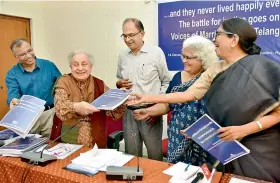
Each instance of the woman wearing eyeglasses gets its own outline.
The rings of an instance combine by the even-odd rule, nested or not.
[[[193,165],[199,166],[206,162],[210,162],[213,158],[197,144],[180,133],[180,131],[186,128],[192,124],[204,114],[206,113],[205,99],[202,99],[187,103],[165,104],[163,103],[157,104],[147,109],[140,109],[135,111],[134,115],[137,120],[142,120],[150,116],[159,116],[167,113],[171,110],[172,114],[168,126],[168,143],[167,156],[168,162],[174,163],[181,162],[189,163]],[[213,63],[218,60],[215,51],[215,46],[210,40],[200,36],[194,36],[187,39],[183,43],[182,54],[181,58],[184,65],[184,70],[175,74],[169,85],[166,93],[182,92],[187,90],[201,75],[201,73],[207,69]]]
[[[185,92],[180,92],[163,95],[144,95],[134,94],[138,98],[130,103],[138,104],[143,102],[160,103],[182,103],[200,99],[205,96],[208,114],[223,127],[218,132],[224,141],[238,140],[250,150],[250,154],[237,159],[226,166],[226,171],[231,173],[264,180],[276,182],[280,182],[280,108],[279,103],[280,71],[280,65],[274,61],[260,55],[260,48],[255,43],[257,35],[253,27],[248,24],[245,20],[237,18],[225,20],[218,29],[214,42],[216,49],[217,56],[224,60],[215,64],[205,71],[197,81]]]

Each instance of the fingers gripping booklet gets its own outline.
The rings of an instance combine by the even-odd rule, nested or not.
[[[23,95],[20,99],[18,104],[11,109],[3,118],[0,123],[0,126],[3,126],[13,131],[22,137],[25,138],[26,136],[34,125],[44,110],[45,109],[44,105],[47,102],[36,97],[28,95]]]
[[[203,149],[207,151],[224,165],[236,159],[249,153],[251,151],[248,149],[239,142],[237,140],[231,141],[223,141],[219,138],[217,133],[215,132],[222,127],[218,124],[211,118],[206,114],[205,114],[194,123],[186,129],[185,128],[184,133],[191,137],[192,141],[193,140],[203,148]]]
[[[130,93],[132,93],[132,90],[113,89],[112,89],[109,89],[109,90],[92,102],[91,104],[98,109],[103,110],[113,110],[125,102],[128,98]]]

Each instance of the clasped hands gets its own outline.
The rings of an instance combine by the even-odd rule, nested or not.
[[[158,117],[151,116],[149,113],[148,109],[138,109],[134,111],[134,118],[137,120],[144,120],[147,124],[152,125],[155,123],[158,118]]]

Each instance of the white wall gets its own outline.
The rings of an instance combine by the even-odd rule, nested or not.
[[[31,18],[31,22],[32,44],[38,56],[50,59],[58,66],[62,73],[66,73],[70,71],[67,62],[67,55],[71,50],[78,49],[84,49],[90,52],[94,55],[96,60],[93,72],[94,75],[104,80],[109,87],[114,87],[116,80],[115,74],[117,67],[117,58],[119,51],[125,48],[123,41],[120,37],[121,33],[121,25],[123,20],[128,17],[135,17],[141,19],[145,28],[146,34],[145,38],[146,42],[153,44],[157,44],[156,27],[156,19],[155,14],[156,3],[153,1],[147,4],[142,0],[136,1],[77,1],[57,2],[51,1],[43,2],[33,1],[35,2],[3,1],[0,13],[17,16]]]
[[[0,1],[0,14],[2,11],[2,5],[3,1],[1,0]]]

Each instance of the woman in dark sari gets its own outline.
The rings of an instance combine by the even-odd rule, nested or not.
[[[171,110],[172,114],[168,127],[168,143],[167,156],[168,162],[175,163],[179,162],[179,161],[199,166],[206,162],[215,161],[212,157],[197,144],[180,133],[180,131],[186,128],[192,124],[204,114],[206,113],[205,98],[200,100],[196,100],[188,103],[180,103],[167,105],[165,104],[158,104],[146,110],[144,109],[136,110],[134,113],[136,119],[140,120],[144,119],[148,116],[154,116],[166,114]],[[218,61],[218,57],[216,56],[214,44],[209,40],[200,36],[194,36],[185,40],[183,44],[182,53],[181,57],[184,64],[184,71],[176,73],[170,83],[166,93],[183,92],[187,90],[200,76],[202,72],[206,70],[212,63]]]
[[[280,108],[279,103],[280,71],[280,65],[276,62],[260,55],[260,49],[255,43],[257,35],[253,27],[243,19],[233,18],[224,21],[216,32],[216,36],[214,41],[217,55],[224,60],[215,64],[202,74],[200,78],[185,92],[181,92],[158,96],[150,95],[142,95],[134,94],[138,99],[130,103],[154,102],[155,103],[172,103],[187,102],[199,99],[206,95],[206,104],[209,115],[223,127],[218,132],[224,141],[238,140],[250,150],[250,154],[237,159],[226,165],[226,170],[231,173],[259,179],[276,182],[280,182]]]

